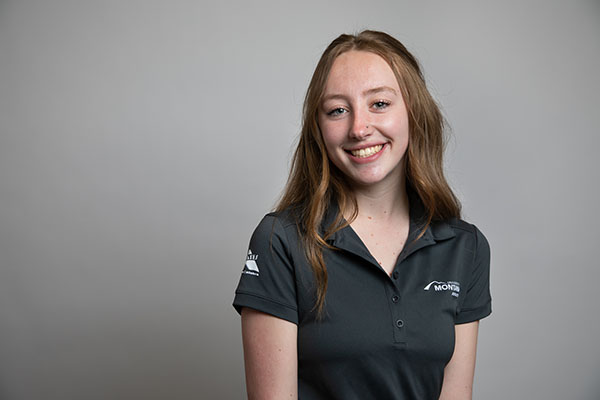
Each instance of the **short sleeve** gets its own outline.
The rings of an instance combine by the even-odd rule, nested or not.
[[[233,306],[240,315],[242,307],[248,307],[289,321],[298,324],[298,310],[296,296],[296,287],[294,267],[289,250],[290,245],[287,240],[286,233],[279,219],[274,214],[269,214],[264,217],[255,230],[251,238],[245,264],[243,268],[235,294]]]
[[[481,319],[491,314],[490,273],[490,247],[488,241],[478,228],[474,226],[475,232],[475,252],[470,270],[467,275],[468,277],[468,283],[465,287],[466,291],[458,313],[455,319],[455,323],[459,324],[471,322]]]

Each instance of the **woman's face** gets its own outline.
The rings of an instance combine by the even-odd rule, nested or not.
[[[322,102],[318,112],[318,121],[330,160],[357,186],[388,185],[398,185],[402,176],[402,161],[408,145],[409,134],[408,115],[398,83],[392,70],[385,60],[374,53],[363,51],[349,51],[340,55],[335,59],[326,83]]]

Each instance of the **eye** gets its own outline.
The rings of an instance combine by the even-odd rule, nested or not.
[[[328,117],[329,116],[338,116],[346,112],[347,111],[343,108],[339,107],[327,112]]]
[[[376,110],[380,110],[384,109],[390,105],[390,102],[382,100],[381,100],[374,102],[372,108],[373,106]]]

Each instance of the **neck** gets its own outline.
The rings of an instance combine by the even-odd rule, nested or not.
[[[404,173],[399,180],[397,178],[393,184],[380,185],[365,187],[354,187],[353,193],[356,199],[358,207],[358,219],[366,218],[379,220],[402,219],[409,219],[409,206],[408,195],[406,190]],[[348,217],[348,213],[344,213],[345,217]]]

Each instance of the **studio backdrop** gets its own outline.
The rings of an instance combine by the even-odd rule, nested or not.
[[[484,231],[491,245],[492,315],[481,322],[474,391],[474,399],[600,399],[600,346],[598,234],[600,119],[600,5],[598,1],[275,1],[86,1],[0,0],[0,398],[4,400],[127,399],[243,399],[245,391],[240,319],[230,303],[244,263],[251,231],[275,203],[284,185],[299,128],[303,96],[319,56],[329,42],[341,33],[372,29],[386,31],[401,40],[420,60],[429,86],[450,125],[446,159],[447,176],[463,204],[464,217]]]

